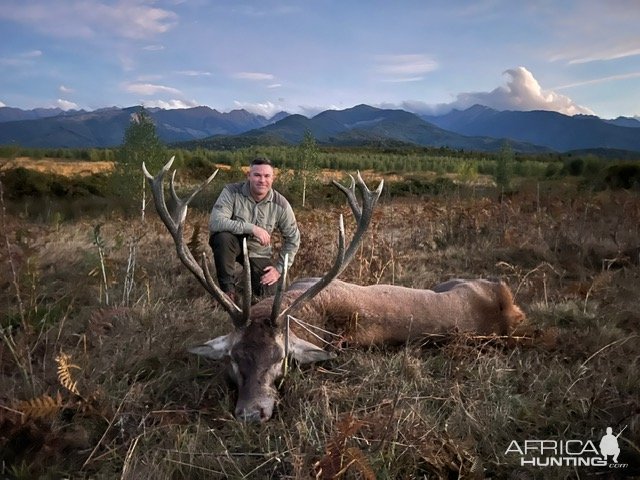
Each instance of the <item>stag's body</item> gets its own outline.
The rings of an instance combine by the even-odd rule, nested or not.
[[[332,267],[320,278],[297,281],[285,292],[286,268],[280,278],[275,296],[252,306],[248,254],[245,247],[244,292],[240,306],[223,293],[208,270],[209,260],[198,261],[193,257],[184,240],[184,226],[189,202],[214,178],[215,172],[184,202],[176,195],[172,177],[170,187],[173,208],[169,208],[164,197],[163,178],[170,168],[173,159],[154,177],[142,166],[150,185],[158,214],[174,239],[179,258],[203,286],[229,314],[235,327],[229,334],[217,337],[189,351],[216,359],[228,357],[239,393],[235,411],[238,418],[254,421],[267,421],[272,415],[277,397],[274,382],[282,373],[284,361],[288,353],[301,363],[325,360],[333,357],[335,353],[325,344],[346,342],[353,345],[370,345],[405,342],[429,335],[460,331],[484,334],[507,334],[525,317],[515,304],[510,291],[502,282],[483,280],[451,280],[428,291],[389,285],[360,286],[336,280],[353,258],[370,223],[373,211],[382,191],[383,182],[372,192],[359,175],[357,183],[353,178],[350,189],[334,181],[334,185],[345,194],[357,226],[350,243],[346,246],[342,216],[339,223],[337,255]],[[303,322],[322,329],[312,334],[302,326]],[[360,191],[362,205],[357,201],[356,188]]]
[[[453,280],[429,289],[416,289],[392,285],[378,285],[362,286],[335,280],[314,298],[302,307],[296,316],[303,322],[318,327],[329,333],[319,334],[320,330],[314,330],[315,335],[298,325],[295,320],[290,323],[293,332],[299,337],[319,346],[323,341],[334,343],[337,337],[351,345],[361,346],[403,343],[436,334],[446,334],[455,331],[487,335],[491,334],[508,335],[524,318],[522,311],[515,305],[510,289],[501,281],[477,279],[473,280]],[[317,279],[306,279],[294,282],[285,296],[284,304],[293,299]],[[262,308],[269,309],[272,299],[265,299],[253,307],[256,312]]]

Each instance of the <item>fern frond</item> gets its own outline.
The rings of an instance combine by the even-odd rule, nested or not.
[[[61,411],[64,406],[61,394],[58,390],[55,398],[47,394],[28,400],[19,402],[16,409],[24,415],[23,421],[29,419],[49,419],[54,417]]]
[[[81,368],[77,365],[71,363],[71,356],[62,352],[55,358],[58,365],[57,371],[59,383],[73,394],[80,396],[80,394],[77,388],[77,381],[74,380],[71,373],[71,369],[74,368],[80,370]]]
[[[369,461],[361,450],[356,447],[351,447],[347,449],[345,457],[348,462],[347,465],[343,469],[341,473],[345,473],[352,466],[358,473],[360,478],[367,480],[376,480],[376,475]]]

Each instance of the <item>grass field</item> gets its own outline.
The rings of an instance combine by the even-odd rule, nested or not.
[[[243,424],[233,419],[234,391],[226,382],[223,362],[204,361],[186,354],[187,347],[228,331],[232,324],[177,259],[171,238],[152,211],[144,222],[109,212],[67,220],[36,220],[3,207],[0,221],[1,317],[0,370],[0,478],[192,479],[233,478],[359,478],[401,479],[435,478],[631,478],[640,476],[640,296],[640,195],[627,191],[588,193],[570,184],[523,184],[517,193],[502,202],[470,192],[453,191],[435,196],[384,197],[358,256],[341,278],[358,284],[387,283],[424,288],[453,277],[502,277],[511,287],[529,319],[511,339],[457,335],[394,348],[344,349],[334,361],[291,369],[279,387],[281,399],[273,419],[264,425]],[[607,427],[620,434],[620,466],[531,466],[509,447],[530,440],[599,442]],[[336,216],[347,207],[327,206],[296,211],[303,237],[292,278],[321,275],[332,263]],[[193,210],[187,221],[192,248],[205,248],[208,212]]]
[[[70,177],[91,175],[99,173],[107,173],[113,170],[113,162],[101,161],[86,161],[72,160],[66,161],[59,159],[50,158],[34,159],[27,157],[18,157],[16,158],[0,158],[0,172],[3,170],[14,169],[20,167],[44,173],[53,173],[59,175]]]

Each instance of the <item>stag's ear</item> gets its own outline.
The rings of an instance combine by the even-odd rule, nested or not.
[[[210,340],[203,344],[190,348],[189,352],[209,358],[217,360],[229,355],[233,342],[232,334],[227,334]]]
[[[289,345],[289,349],[290,353],[295,360],[301,363],[308,363],[328,360],[336,357],[335,353],[328,352],[318,347],[311,343],[301,339],[291,333],[290,332]]]

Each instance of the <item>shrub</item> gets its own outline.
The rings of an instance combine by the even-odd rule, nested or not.
[[[640,165],[636,164],[617,164],[609,166],[606,170],[604,181],[607,186],[612,189],[640,189]]]
[[[40,197],[74,198],[93,196],[104,197],[107,190],[107,177],[103,175],[96,175],[79,178],[69,178],[59,175],[43,173],[20,167],[5,171],[0,178],[3,184],[8,199],[22,199],[27,197],[42,198]]]
[[[456,190],[457,186],[452,180],[446,177],[439,177],[432,181],[418,176],[407,176],[404,180],[396,182],[391,182],[388,184],[387,191],[389,195],[394,196],[417,195],[425,194],[438,195]]]

